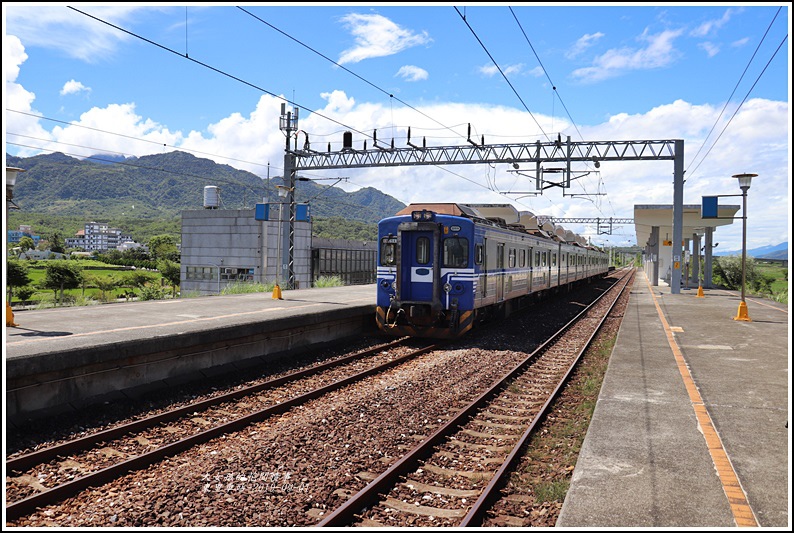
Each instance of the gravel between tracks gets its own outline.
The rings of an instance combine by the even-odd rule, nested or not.
[[[300,408],[217,439],[148,468],[43,509],[6,525],[15,526],[184,526],[193,527],[216,526],[306,526],[316,524],[324,514],[343,503],[350,491],[358,490],[448,417],[469,401],[532,350],[543,329],[551,329],[560,319],[554,305],[546,305],[521,325],[472,336],[456,348],[425,355],[412,362],[313,401]]]

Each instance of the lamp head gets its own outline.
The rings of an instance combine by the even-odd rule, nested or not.
[[[737,174],[731,177],[738,179],[739,184],[741,191],[746,192],[750,187],[752,178],[757,176],[757,174],[747,173]]]

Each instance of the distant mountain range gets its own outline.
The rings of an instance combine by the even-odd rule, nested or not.
[[[99,162],[89,159],[81,160],[57,153],[21,158],[6,154],[6,166],[22,168],[26,171],[18,174],[14,192],[14,201],[23,211],[60,216],[78,216],[88,220],[107,220],[125,216],[143,219],[174,218],[183,210],[204,208],[204,186],[218,186],[220,208],[236,209],[249,208],[268,199],[278,203],[277,185],[283,185],[282,176],[273,176],[269,181],[254,174],[184,152],[176,152],[128,158],[97,156]],[[406,205],[374,188],[368,187],[349,193],[339,188],[308,181],[297,181],[295,196],[297,202],[309,202],[311,216],[319,218],[342,218],[347,220],[373,223],[402,209]]]
[[[774,246],[766,246],[747,250],[747,254],[748,256],[760,259],[788,259],[788,242],[784,242]],[[718,251],[714,250],[714,256],[742,255],[742,250],[730,251],[732,250]]]

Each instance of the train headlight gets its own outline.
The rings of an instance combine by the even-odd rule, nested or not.
[[[448,283],[445,283],[443,286],[443,290],[447,293],[448,293],[452,290],[452,286]]]
[[[393,282],[391,286],[394,291],[398,290],[397,289],[397,285],[396,281],[394,282]]]
[[[420,211],[412,211],[412,220],[419,222],[420,221],[430,221],[434,220],[435,214],[434,212],[425,210]]]

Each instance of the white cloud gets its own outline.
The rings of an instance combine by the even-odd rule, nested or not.
[[[505,76],[517,75],[521,73],[524,67],[524,64],[520,63],[519,64],[509,65],[501,67],[501,69]],[[499,73],[499,68],[496,66],[491,64],[479,67],[478,71],[486,77],[492,77]],[[541,67],[537,67],[530,72],[537,77],[537,68]]]
[[[396,75],[403,78],[407,81],[419,81],[428,79],[429,75],[427,71],[419,67],[411,65],[407,65],[400,68]]]
[[[595,82],[618,76],[632,70],[640,70],[660,68],[670,65],[676,58],[678,53],[673,46],[673,41],[682,34],[681,30],[667,30],[655,35],[648,34],[647,30],[637,39],[649,42],[646,47],[639,49],[623,48],[610,50],[595,59],[594,66],[577,69],[571,75],[585,82]]]
[[[41,115],[33,107],[35,94],[26,90],[16,82],[21,66],[28,58],[24,47],[19,39],[12,35],[6,35],[5,39],[4,54],[5,58],[4,65],[5,78],[4,101],[9,111],[4,113],[4,130],[6,134],[5,142],[26,145],[19,148],[19,156],[34,155],[37,151],[26,146],[40,146],[40,142],[35,139],[49,139],[50,135],[41,125],[36,116]]]
[[[713,57],[718,54],[720,50],[719,46],[718,46],[711,42],[705,41],[706,42],[698,43],[698,47],[702,49],[707,53],[708,57]]]
[[[565,53],[565,58],[572,59],[578,56],[591,47],[600,39],[605,36],[600,32],[592,34],[586,34],[577,40],[571,48]]]
[[[65,6],[43,5],[16,5],[12,4],[4,10],[7,27],[13,27],[16,34],[25,36],[25,47],[42,47],[57,50],[64,54],[91,63],[97,62],[113,55],[119,43],[131,39],[128,35]],[[113,6],[77,6],[80,10],[112,23],[123,26],[132,20],[135,13],[143,9],[152,9],[152,7],[128,6],[124,4],[117,4]],[[80,39],[75,39],[75,35],[79,35]]]
[[[342,21],[355,38],[356,46],[343,51],[338,61],[339,64],[356,63],[365,59],[393,55],[411,47],[430,43],[432,40],[426,32],[417,34],[396,24],[387,18],[380,15],[352,14],[343,17]]]
[[[76,94],[82,92],[89,92],[92,90],[85,86],[80,82],[76,81],[73,79],[64,84],[60,92],[61,96],[62,95]]]
[[[734,9],[728,8],[720,18],[704,22],[692,31],[690,33],[691,36],[696,37],[704,37],[715,34],[720,29],[730,20],[731,16],[735,13]]]

